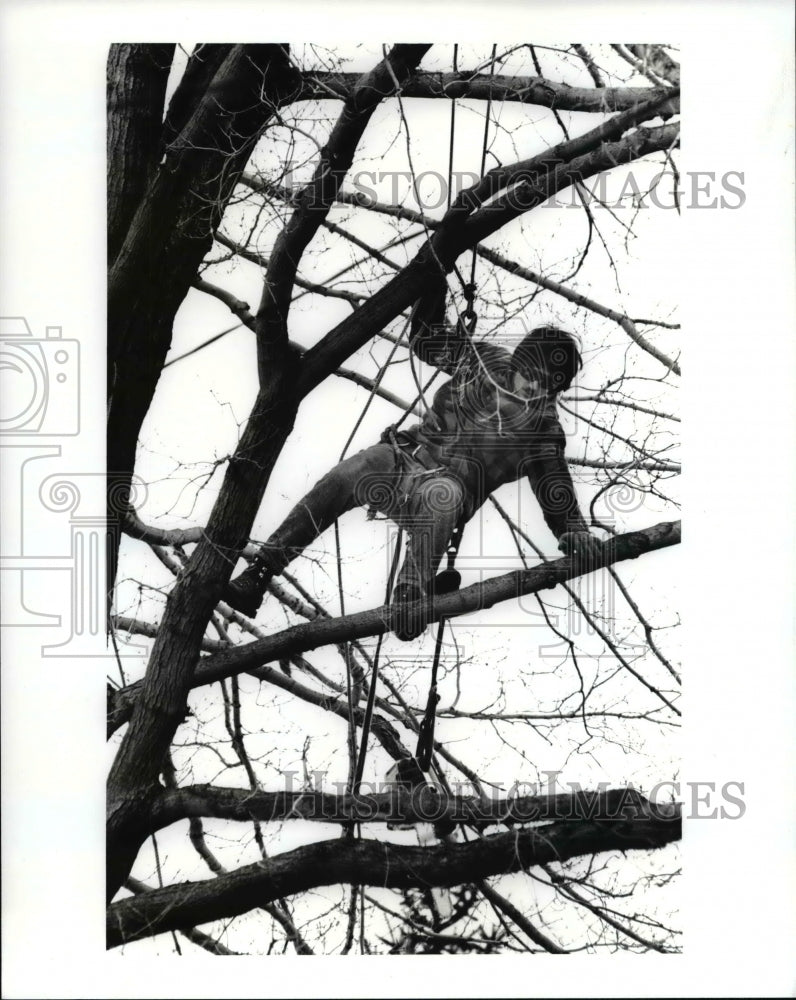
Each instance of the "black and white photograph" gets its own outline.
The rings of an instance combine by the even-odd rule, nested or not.
[[[680,290],[679,247],[680,181],[680,67],[675,45],[528,44],[502,45],[112,45],[108,57],[108,484],[114,537],[110,622],[121,657],[108,691],[113,760],[108,783],[108,945],[232,953],[413,954],[678,950],[680,655],[678,637]],[[739,203],[739,178],[727,175],[696,195]],[[741,808],[729,787],[719,807]]]
[[[772,505],[776,481],[792,494],[790,465],[773,473],[756,443],[791,452],[784,374],[792,369],[783,226],[778,253],[749,238],[728,249],[753,211],[783,218],[774,201],[793,155],[780,93],[769,131],[742,82],[773,70],[755,40],[726,95],[752,139],[773,133],[772,152],[751,165],[725,108],[688,115],[704,96],[709,54],[683,20],[610,18],[610,32],[560,17],[536,34],[532,18],[373,25],[328,20],[112,22],[86,40],[91,260],[52,222],[58,254],[45,248],[1,313],[4,701],[31,698],[34,678],[57,677],[46,696],[44,733],[68,732],[88,775],[32,737],[14,744],[47,791],[33,812],[35,843],[12,830],[11,861],[48,839],[70,869],[63,891],[84,873],[97,959],[85,996],[155,996],[154,986],[99,987],[98,968],[136,977],[170,959],[195,968],[197,987],[159,986],[176,995],[215,996],[216,957],[248,957],[279,987],[234,985],[241,995],[413,995],[424,988],[420,978],[401,981],[414,956],[435,956],[434,990],[479,970],[462,995],[564,995],[517,973],[529,956],[568,955],[580,975],[568,995],[724,995],[666,982],[666,969],[697,960],[700,933],[718,950],[724,927],[759,920],[783,941],[789,916],[766,909],[761,870],[781,858],[782,890],[794,873],[788,850],[741,858],[771,787],[785,789],[794,759],[763,707],[793,703],[793,683],[783,666],[788,572],[793,577],[789,504]],[[76,329],[71,301],[37,308],[30,293],[49,267],[64,267],[72,290],[91,272],[91,319]],[[29,152],[46,199],[69,202],[70,147],[62,142],[65,175],[35,143]],[[643,961],[658,981],[611,987],[588,963]],[[343,987],[347,969],[385,969],[385,984]],[[32,927],[14,881],[3,908]],[[739,153],[706,158],[713,131]],[[781,944],[766,987],[783,989]],[[25,656],[41,664],[25,681],[15,665]],[[42,130],[65,135],[54,108]],[[300,956],[347,964],[291,965]]]

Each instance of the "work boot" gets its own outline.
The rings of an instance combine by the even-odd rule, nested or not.
[[[399,584],[394,590],[392,595],[393,623],[393,632],[400,641],[409,641],[422,634],[428,623],[428,601],[424,588],[417,584]]]
[[[223,595],[223,600],[236,610],[249,617],[253,617],[262,603],[265,591],[273,573],[264,562],[259,552],[247,568],[236,578],[230,581]]]
[[[436,596],[439,596],[457,591],[461,585],[461,575],[456,569],[446,569],[436,575],[434,582],[434,592]]]

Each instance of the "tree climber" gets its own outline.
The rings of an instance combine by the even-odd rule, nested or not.
[[[435,572],[455,529],[470,520],[494,489],[527,475],[546,521],[564,554],[587,561],[601,549],[601,542],[591,534],[581,512],[564,455],[565,436],[556,412],[555,396],[570,386],[582,363],[573,335],[551,326],[538,327],[525,336],[512,353],[496,344],[471,341],[461,320],[453,326],[445,322],[446,282],[442,275],[437,284],[416,302],[410,322],[410,347],[415,356],[452,376],[436,393],[432,405],[420,423],[406,430],[386,429],[378,443],[339,463],[312,488],[259,550],[249,567],[228,585],[224,598],[231,606],[252,617],[260,606],[268,583],[345,512],[359,505],[388,516],[408,533],[407,549],[392,595],[395,635],[404,641],[418,636],[428,624],[428,599],[433,596]]]

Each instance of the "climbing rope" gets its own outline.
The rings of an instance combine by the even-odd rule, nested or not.
[[[420,726],[415,755],[419,768],[425,775],[430,769],[433,752],[436,709],[440,699],[437,689],[437,677],[445,626],[447,622],[446,617],[441,617],[438,624],[429,690],[424,717]],[[447,565],[445,570],[436,577],[434,582],[435,596],[452,592],[459,589],[461,582],[461,576],[455,568],[455,561],[461,541],[464,524],[462,519],[455,528],[447,549]]]
[[[446,618],[441,617],[438,624],[429,693],[423,719],[419,728],[418,740],[414,758],[405,758],[404,773],[417,775],[417,766],[424,775],[430,770],[433,751],[436,710],[439,699],[437,688],[437,678]],[[362,782],[375,701],[380,657],[384,632],[378,638],[372,666],[368,696],[362,727],[362,732],[352,791],[356,795]],[[448,546],[446,569],[435,577],[434,584],[435,596],[457,590],[461,583],[461,576],[454,566],[464,527],[464,518],[455,527]],[[398,535],[386,589],[385,604],[389,602],[398,565],[403,534],[402,528]],[[411,765],[409,771],[406,770],[407,763]]]
[[[491,114],[492,96],[492,90],[495,67],[497,45],[495,43],[492,48],[489,89],[486,109],[482,150],[480,175],[483,180],[485,170],[489,127]],[[473,247],[470,281],[471,286],[475,287],[475,281],[477,254],[477,245]]]
[[[368,741],[372,723],[380,655],[384,633],[381,633],[378,638],[372,666],[368,695],[362,727],[362,732],[353,785],[353,793],[357,794],[363,777]],[[399,529],[387,584],[385,601],[385,605],[389,603],[390,598],[399,560],[403,533],[403,529]]]
[[[438,624],[429,690],[423,719],[420,726],[414,760],[421,773],[426,774],[430,770],[433,752],[436,711],[439,701],[437,678],[445,627],[448,619],[441,617]],[[464,522],[460,521],[454,530],[447,551],[447,568],[435,578],[435,594],[443,594],[458,589],[461,583],[461,576],[455,568],[455,561],[460,545]],[[477,257],[477,246],[473,246],[470,281],[466,283],[457,266],[453,266],[461,285],[466,306],[459,318],[460,328],[466,334],[471,336],[474,332],[477,320],[474,304],[476,293],[475,277]],[[485,169],[492,97],[492,83],[494,75],[497,44],[492,47],[490,83],[485,120],[480,173],[482,177]],[[451,207],[456,102],[454,97],[451,106],[447,208]],[[453,58],[454,75],[458,73],[458,45],[454,45]],[[417,775],[417,769],[410,768],[407,773]]]
[[[385,362],[375,379],[363,408],[341,452],[339,462],[343,461],[354,438],[366,415],[378,388],[398,348],[407,332],[409,322],[407,320],[400,336],[394,343]],[[348,705],[349,746],[352,760],[356,750],[354,711],[354,691],[352,679],[350,643],[344,643],[344,655],[346,667],[346,689]],[[342,556],[339,523],[335,520],[334,531],[338,586],[341,615],[345,615],[345,600],[342,575]],[[354,774],[359,771],[358,758]],[[355,776],[354,787],[357,781]]]
[[[414,775],[414,781],[430,770],[433,755],[436,709],[439,702],[437,679],[446,619],[441,617],[438,624],[429,690],[423,719],[420,724],[416,749],[414,758],[405,758],[403,774]],[[383,639],[383,632],[378,639],[374,657],[353,786],[354,794],[358,791],[362,780],[373,713],[380,655]],[[435,596],[459,589],[461,577],[455,565],[464,525],[462,519],[455,527],[448,545],[446,569],[435,577],[434,584]],[[459,269],[453,266],[461,285],[466,307],[459,316],[460,329],[468,335],[473,335],[477,321],[474,305],[476,294],[475,278],[478,246],[473,246],[470,281],[465,281]],[[483,178],[486,161],[497,45],[492,46],[489,90],[486,110],[480,173]],[[454,97],[451,103],[447,203],[448,211],[451,206],[456,113],[456,101]],[[389,603],[398,562],[403,532],[399,533],[388,580],[385,604]],[[453,46],[453,73],[458,75],[458,45]],[[407,410],[399,422],[391,428],[394,442],[395,432],[408,414]],[[420,389],[418,398],[423,399],[423,391],[437,375],[438,370],[426,386]],[[353,438],[352,434],[344,453]]]
[[[455,132],[456,98],[451,99],[451,111],[449,137],[449,162],[448,177],[447,200],[447,209],[450,210],[451,202],[453,175],[453,161]],[[453,67],[454,75],[458,75],[458,44],[455,43],[453,53]]]

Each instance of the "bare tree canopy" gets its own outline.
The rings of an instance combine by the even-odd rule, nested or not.
[[[109,684],[109,733],[116,747],[108,781],[108,946],[174,931],[217,955],[256,949],[251,920],[263,921],[274,946],[312,953],[678,950],[672,893],[680,805],[655,789],[676,768],[679,686],[673,615],[656,591],[664,550],[678,542],[675,386],[680,372],[677,320],[663,262],[676,252],[679,65],[667,46],[402,45],[347,51],[316,46],[116,44],[108,56],[108,507],[116,532],[111,620],[120,650],[149,643],[146,661],[120,658],[120,681]],[[463,587],[435,599],[410,646],[395,641],[387,564],[399,539],[389,521],[346,517],[290,567],[269,572],[264,608],[251,618],[224,602],[237,559],[250,560],[309,482],[389,423],[399,435],[425,415],[450,370],[419,347],[415,302],[447,299],[464,339],[509,350],[545,322],[573,330],[584,370],[556,399],[575,487],[594,541],[588,557],[574,555],[544,491],[530,474],[548,528],[512,472],[464,528],[458,565]],[[383,784],[391,761],[431,768],[415,785]],[[549,554],[552,527],[569,557]],[[650,251],[662,281],[650,280]],[[319,820],[333,839],[316,839]]]

